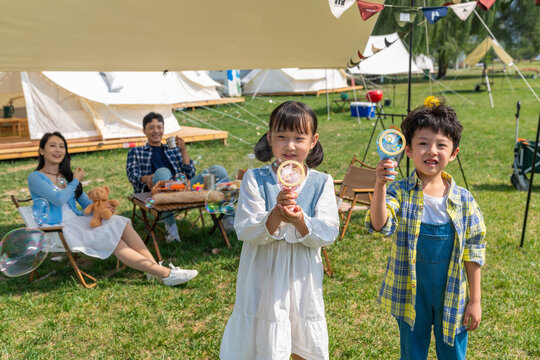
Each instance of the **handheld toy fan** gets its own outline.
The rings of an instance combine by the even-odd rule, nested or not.
[[[289,160],[280,164],[276,173],[280,184],[283,187],[289,189],[294,189],[298,187],[304,179],[306,175],[305,174],[304,166],[297,161],[293,160]]]
[[[280,164],[276,173],[280,184],[283,189],[289,189],[293,190],[297,188],[306,177],[304,166],[300,162],[293,160],[289,160]],[[296,205],[290,205],[286,207],[292,211]]]
[[[405,150],[406,141],[402,133],[397,130],[393,129],[387,129],[380,133],[377,139],[377,151],[381,159],[395,159],[399,154]],[[387,177],[391,178],[392,180],[395,179],[395,175],[388,175]],[[395,170],[392,166],[391,170]]]

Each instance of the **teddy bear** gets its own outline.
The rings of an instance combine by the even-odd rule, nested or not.
[[[92,204],[85,208],[84,213],[87,215],[93,212],[93,216],[90,222],[90,226],[94,228],[102,225],[102,220],[107,220],[112,217],[113,213],[107,206],[108,203],[114,207],[119,206],[119,201],[115,199],[108,200],[110,189],[108,186],[94,188],[87,193],[89,199],[93,201]]]

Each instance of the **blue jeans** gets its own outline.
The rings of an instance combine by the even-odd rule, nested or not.
[[[226,169],[222,166],[218,165],[213,165],[208,168],[202,171],[202,172],[195,176],[190,180],[192,185],[198,183],[202,184],[204,183],[203,174],[207,173],[211,173],[215,174],[216,178],[216,184],[220,183],[221,182],[229,182],[229,176]]]
[[[213,165],[206,169],[202,172],[191,179],[191,184],[194,184],[198,182],[202,184],[204,182],[202,174],[208,172],[214,173],[216,176],[216,183],[223,182],[228,182],[229,178],[228,174],[225,168],[219,165]],[[156,170],[153,176],[152,181],[154,185],[159,181],[164,180],[169,180],[174,176],[168,168],[163,167]],[[163,222],[167,225],[171,225],[175,223],[175,218],[173,212],[164,212],[162,216],[163,216]]]
[[[443,310],[448,268],[454,244],[455,233],[453,224],[451,222],[444,224],[421,224],[420,233],[417,244],[416,271],[417,276],[416,313],[415,325],[413,330],[404,320],[398,319],[400,334],[401,360],[420,359],[425,360],[427,358],[431,337],[431,330],[433,325],[436,345],[437,359],[442,360],[453,359],[457,360],[465,359],[467,344],[467,331],[457,334],[454,341],[454,346],[449,346],[443,342]]]

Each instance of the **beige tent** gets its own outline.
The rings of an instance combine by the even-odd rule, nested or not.
[[[488,52],[492,47],[498,57],[507,65],[512,65],[514,60],[511,56],[509,56],[498,42],[490,37],[487,37],[465,58],[464,62],[468,65],[473,66],[480,62],[484,57],[487,52]]]
[[[106,0],[76,1],[64,0],[30,1],[0,0],[0,71],[89,71],[121,71],[206,70],[300,67],[304,68],[343,67],[358,49],[363,49],[377,19],[377,14],[363,22],[357,9],[352,8],[338,19],[333,16],[327,2],[308,0],[283,0],[265,1],[243,0],[210,0],[202,1],[156,0],[110,1]]]

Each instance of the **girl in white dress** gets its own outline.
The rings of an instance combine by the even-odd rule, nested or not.
[[[234,309],[224,332],[220,352],[221,360],[252,360],[257,359],[288,360],[292,354],[293,359],[328,359],[328,337],[322,292],[323,270],[320,248],[331,244],[338,235],[339,222],[332,177],[312,169],[322,162],[323,151],[318,139],[316,114],[306,104],[290,101],[278,106],[271,114],[268,132],[259,141],[255,148],[255,153],[258,159],[265,162],[275,157],[277,161],[295,160],[305,164],[306,177],[295,191],[280,188],[276,172],[276,163],[247,171],[243,178],[235,218],[235,227],[238,237],[243,243],[236,285],[236,299]]]
[[[44,134],[40,141],[39,150],[39,161],[37,169],[28,176],[28,184],[32,199],[43,198],[48,201],[50,209],[45,224],[60,224],[64,227],[63,232],[66,240],[71,250],[82,252],[88,256],[106,259],[112,254],[128,266],[160,278],[164,285],[174,286],[188,281],[197,275],[197,270],[184,270],[169,264],[168,268],[157,263],[137,233],[133,228],[129,219],[124,217],[115,215],[109,220],[104,220],[102,225],[96,228],[91,228],[89,224],[92,216],[84,216],[83,211],[79,210],[76,203],[80,204],[83,209],[92,203],[83,191],[81,183],[84,177],[84,171],[79,167],[73,173],[70,166],[70,156],[65,138],[58,132]],[[109,207],[114,212],[115,208]]]

